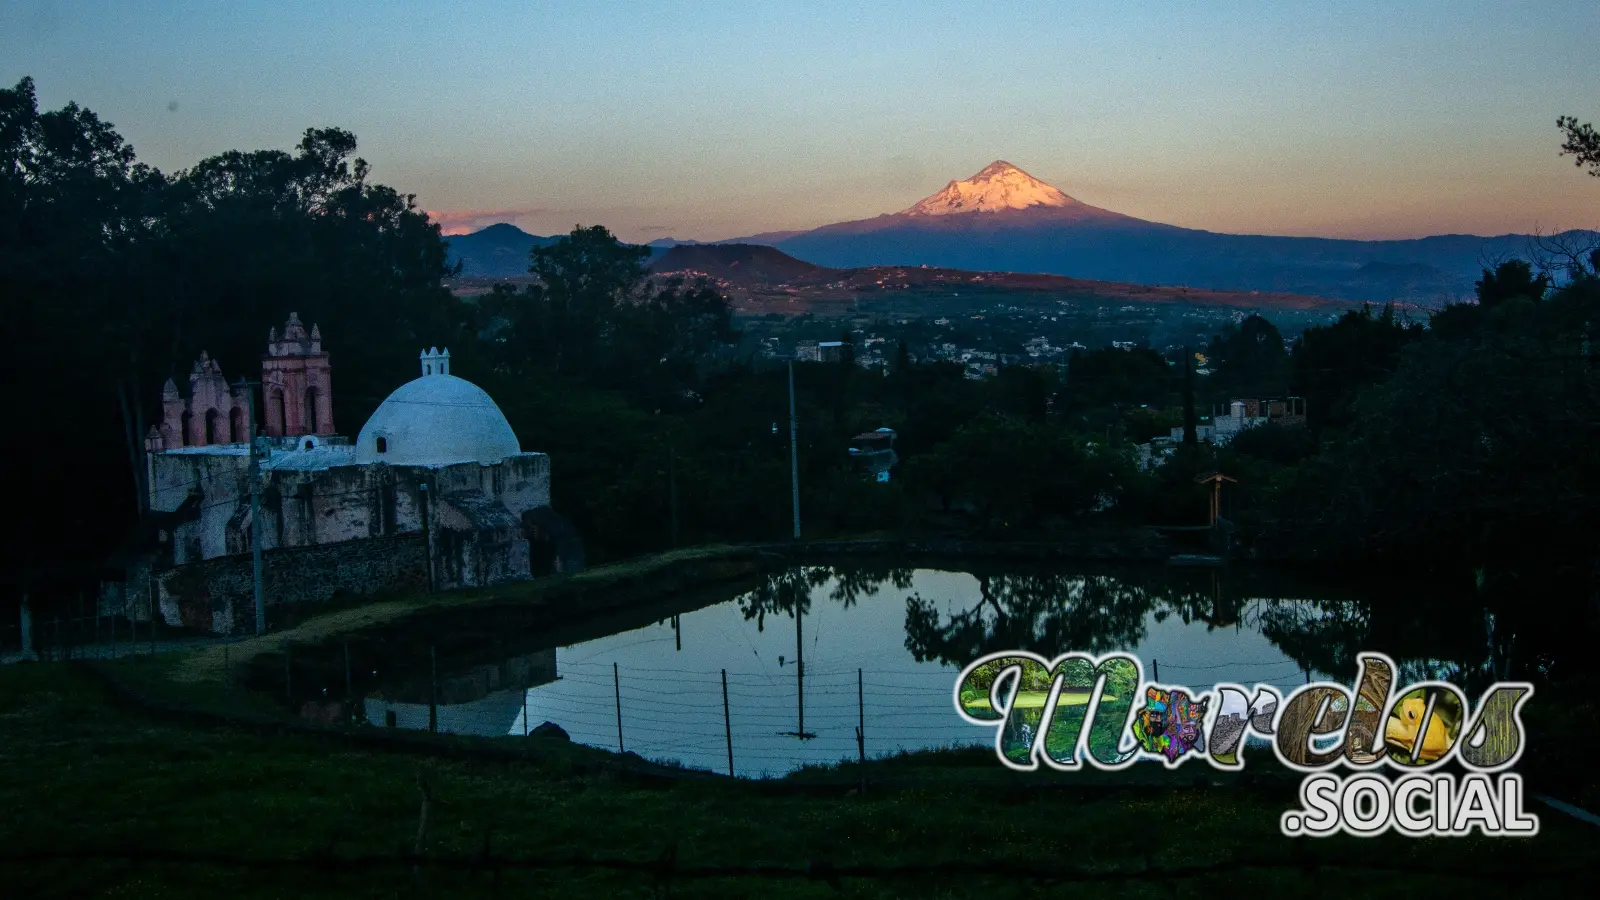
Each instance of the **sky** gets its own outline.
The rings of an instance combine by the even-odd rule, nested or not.
[[[10,0],[0,7],[0,80],[33,76],[44,109],[75,101],[113,123],[144,161],[169,172],[230,149],[292,148],[307,127],[334,125],[354,132],[375,179],[411,194],[452,233],[506,220],[540,235],[601,223],[624,239],[720,239],[894,213],[1002,158],[1082,201],[1151,220],[1223,232],[1385,238],[1445,233],[1492,234],[1600,226],[1600,184],[1559,153],[1558,115],[1600,122],[1600,5],[1591,0],[1342,0],[1338,3],[1218,2],[839,2],[377,2],[371,3]]]

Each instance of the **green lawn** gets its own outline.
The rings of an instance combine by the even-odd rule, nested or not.
[[[1020,692],[1013,701],[1013,708],[1022,709],[1044,708],[1048,697],[1048,692],[1029,692]],[[1057,708],[1087,705],[1090,696],[1088,693],[1063,693],[1058,696]],[[970,710],[991,709],[991,704],[987,694],[969,698],[963,698],[962,705]],[[1115,702],[1117,698],[1106,696],[1103,702]]]
[[[18,861],[18,855],[54,852],[207,852],[252,859],[393,855],[416,840],[422,776],[435,793],[425,853],[464,858],[484,850],[523,858],[586,856],[647,862],[675,844],[678,866],[932,865],[961,862],[979,872],[892,878],[844,878],[837,888],[799,878],[711,878],[671,883],[679,897],[949,897],[1026,895],[1036,887],[1013,874],[1021,867],[1050,865],[1129,877],[1071,886],[1072,896],[1133,898],[1274,888],[1303,894],[1307,875],[1298,869],[1236,868],[1179,877],[1151,877],[1148,868],[1287,858],[1294,848],[1324,861],[1400,866],[1399,874],[1323,868],[1319,882],[1358,885],[1364,897],[1413,897],[1425,885],[1469,892],[1486,868],[1526,873],[1507,896],[1540,888],[1535,875],[1597,862],[1594,829],[1541,808],[1545,832],[1534,840],[1283,839],[1277,832],[1277,818],[1293,801],[1293,786],[1187,766],[1175,773],[1006,773],[988,752],[924,753],[873,763],[866,795],[782,789],[855,772],[806,772],[778,784],[714,781],[644,782],[593,765],[611,754],[557,744],[524,762],[445,760],[409,752],[358,750],[338,738],[176,726],[118,706],[94,675],[58,663],[0,667],[0,861],[0,895],[7,897],[394,897],[399,896],[660,897],[647,873],[573,869],[504,872],[499,885],[484,872],[427,869],[414,887],[409,867],[283,866],[252,867],[79,859]],[[1417,875],[1418,870],[1457,872],[1453,877]]]

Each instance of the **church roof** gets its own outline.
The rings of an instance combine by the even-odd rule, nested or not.
[[[428,374],[400,386],[383,402],[361,430],[356,442],[355,459],[356,464],[383,462],[395,465],[438,466],[467,462],[493,463],[522,452],[519,441],[499,408],[486,392],[470,382],[449,374]],[[385,449],[380,453],[376,441],[384,439]]]

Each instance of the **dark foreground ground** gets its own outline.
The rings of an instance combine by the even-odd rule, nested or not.
[[[411,751],[357,750],[338,738],[163,724],[116,701],[96,675],[68,664],[24,664],[0,667],[0,897],[336,897],[484,896],[531,897],[965,897],[969,896],[1200,897],[1276,888],[1288,896],[1416,897],[1421,888],[1465,895],[1477,887],[1503,897],[1563,895],[1600,861],[1599,829],[1538,806],[1544,829],[1536,839],[1285,839],[1277,833],[1278,816],[1293,803],[1294,784],[1271,774],[1222,777],[1201,765],[1120,784],[1110,775],[1015,776],[981,753],[927,754],[872,764],[865,795],[839,788],[804,790],[806,781],[850,781],[855,767],[763,784],[722,780],[643,780],[603,768],[610,754],[553,742],[525,762],[445,760]],[[417,849],[423,789],[431,793],[418,868],[403,857]]]

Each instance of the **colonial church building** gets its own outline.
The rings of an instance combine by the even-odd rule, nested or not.
[[[451,373],[448,349],[422,351],[417,378],[397,388],[376,410],[353,442],[335,434],[330,359],[315,325],[308,331],[293,313],[281,332],[271,329],[261,375],[263,433],[255,442],[259,473],[260,542],[264,551],[264,593],[270,622],[279,619],[285,607],[402,589],[448,589],[498,584],[582,566],[581,544],[570,526],[550,509],[550,467],[546,454],[525,451],[493,399],[478,386]],[[147,577],[146,601],[166,623],[225,633],[254,628],[250,423],[256,420],[249,386],[228,384],[217,361],[203,354],[190,376],[187,398],[170,379],[162,391],[163,418],[147,437],[150,511],[163,525]]]

